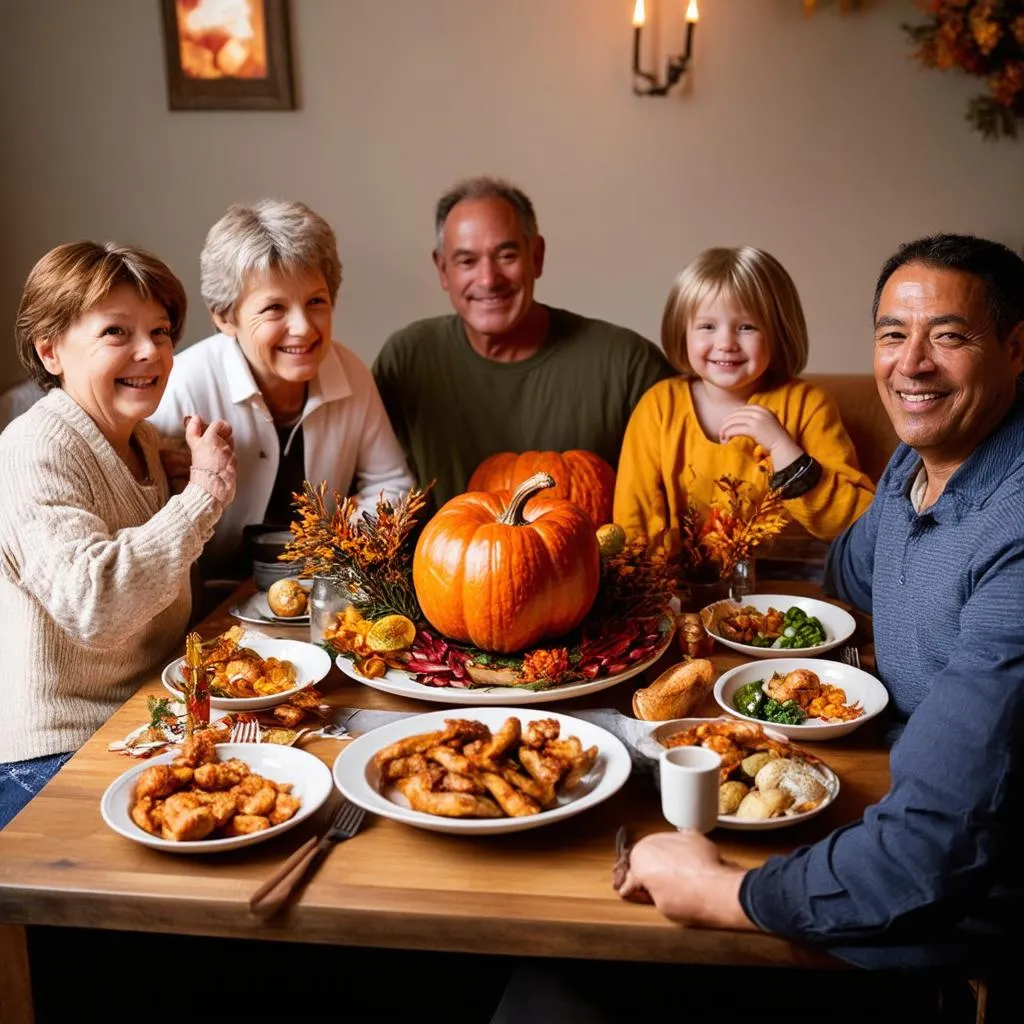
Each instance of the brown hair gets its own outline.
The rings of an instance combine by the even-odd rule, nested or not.
[[[145,250],[108,243],[102,244],[84,241],[57,246],[42,257],[30,271],[22,295],[16,320],[15,333],[18,356],[31,378],[45,390],[60,386],[60,379],[45,369],[35,347],[36,339],[61,337],[74,322],[100,302],[119,284],[129,284],[143,300],[154,300],[163,306],[170,321],[172,342],[177,343],[183,331],[187,306],[185,290],[180,281],[164,263]]]
[[[662,321],[662,346],[669,361],[684,375],[693,376],[687,355],[687,327],[704,298],[726,292],[761,324],[768,344],[770,360],[765,376],[765,386],[774,386],[799,374],[805,367],[808,355],[808,338],[805,318],[795,284],[781,263],[767,252],[752,247],[714,248],[702,252],[677,276],[670,290]]]

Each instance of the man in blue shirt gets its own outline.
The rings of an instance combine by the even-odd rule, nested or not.
[[[1006,935],[1019,924],[1024,906],[1024,778],[1024,395],[1018,379],[1024,369],[1024,261],[1004,246],[969,236],[944,235],[905,244],[882,269],[874,300],[874,371],[883,403],[901,439],[868,511],[832,545],[827,577],[834,595],[873,615],[878,671],[891,694],[899,734],[891,752],[891,791],[858,821],[809,846],[750,871],[722,862],[712,841],[694,832],[658,833],[637,843],[620,896],[636,898],[646,892],[664,915],[687,925],[768,931],[795,941],[819,944],[851,962],[880,969],[983,963],[1013,951]]]

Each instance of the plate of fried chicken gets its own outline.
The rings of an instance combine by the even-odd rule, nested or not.
[[[330,771],[317,757],[300,749],[272,744],[215,743],[210,736],[198,733],[172,752],[154,758],[123,773],[109,785],[101,800],[101,815],[109,827],[128,839],[166,852],[190,854],[218,852],[247,846],[273,837],[297,825],[321,807],[333,788]]]
[[[521,709],[486,706],[421,714],[390,723],[355,739],[336,759],[333,771],[336,786],[349,800],[378,815],[433,831],[475,835],[509,833],[561,821],[605,800],[620,789],[632,770],[629,752],[617,737],[592,723],[563,714],[531,712]]]

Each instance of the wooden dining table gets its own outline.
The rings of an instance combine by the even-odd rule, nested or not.
[[[106,786],[136,762],[107,748],[147,720],[147,697],[166,694],[157,671],[74,756],[44,789],[0,834],[0,1018],[7,1024],[33,1020],[27,928],[49,926],[401,949],[712,965],[843,966],[825,952],[762,933],[688,929],[667,921],[652,906],[622,901],[611,886],[615,834],[625,824],[632,839],[666,828],[652,775],[635,772],[619,792],[577,816],[526,831],[477,837],[438,833],[368,814],[357,836],[335,848],[285,914],[265,922],[250,913],[249,897],[296,848],[326,827],[338,804],[335,798],[297,827],[263,843],[214,855],[177,856],[135,843],[106,827],[99,809]],[[857,818],[889,789],[888,755],[874,721],[847,736],[809,746],[839,774],[839,796],[816,817],[791,827],[767,831],[715,831],[711,834],[726,859],[753,868],[773,854],[790,852]],[[353,680],[334,667],[319,688],[332,706],[422,712],[437,710],[438,705],[392,696]],[[609,707],[629,715],[632,695],[642,677],[584,697],[542,706],[572,715],[575,709]],[[234,623],[228,610],[245,591],[224,602],[198,629],[206,638]],[[318,737],[303,746],[330,766],[346,742]],[[872,667],[869,625],[861,618],[856,639],[866,668]],[[717,646],[712,657],[718,672],[742,663],[746,658]],[[819,596],[811,583],[770,583],[771,592]],[[308,640],[308,626],[260,627],[262,633]],[[682,657],[675,641],[648,678]],[[712,717],[720,710],[710,697],[701,712]]]

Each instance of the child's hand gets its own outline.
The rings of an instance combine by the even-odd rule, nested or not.
[[[777,472],[801,457],[804,453],[770,410],[756,404],[748,404],[729,415],[722,424],[720,431],[720,440],[723,444],[735,436],[747,436],[767,450],[771,457],[773,470]]]

